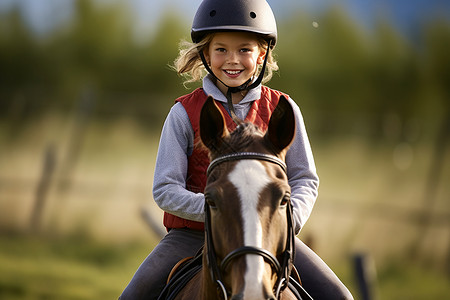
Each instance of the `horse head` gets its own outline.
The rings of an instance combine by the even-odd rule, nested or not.
[[[214,101],[210,96],[202,108],[200,119],[200,135],[202,143],[209,149],[211,163],[208,169],[208,176],[205,191],[205,230],[206,234],[205,251],[205,258],[208,268],[204,275],[206,283],[214,287],[212,292],[217,299],[216,286],[226,298],[248,300],[255,299],[275,299],[284,287],[289,274],[293,252],[293,240],[294,236],[291,215],[290,192],[284,160],[286,152],[295,135],[295,120],[293,110],[286,98],[281,98],[271,117],[267,130],[264,134],[254,124],[241,122],[233,132],[228,131],[224,117]]]

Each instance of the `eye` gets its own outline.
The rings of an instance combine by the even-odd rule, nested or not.
[[[239,51],[246,53],[249,52],[251,52],[251,49],[247,48],[244,48]]]
[[[225,53],[226,51],[226,49],[224,48],[216,48],[215,50],[218,52]]]
[[[211,200],[212,199],[207,199],[206,201],[210,208],[215,209],[217,208],[215,201]]]
[[[286,193],[283,197],[280,202],[280,206],[283,207],[284,207],[289,203],[290,199],[290,194],[288,193]]]
[[[213,199],[209,194],[205,194],[205,201],[209,206],[210,208],[215,209],[217,208],[216,203]]]

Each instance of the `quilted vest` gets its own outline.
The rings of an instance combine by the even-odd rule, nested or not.
[[[190,93],[175,100],[182,104],[186,111],[194,131],[194,148],[192,153],[188,158],[188,166],[186,182],[186,186],[187,190],[197,193],[203,193],[206,183],[206,171],[210,162],[207,150],[203,147],[197,147],[200,142],[199,127],[200,115],[201,109],[207,98],[207,96],[201,87]],[[262,85],[261,98],[253,102],[245,120],[247,122],[251,122],[258,126],[264,133],[267,129],[271,115],[278,103],[281,95],[288,96],[282,92],[276,91]],[[189,220],[178,217],[169,213],[165,212],[163,222],[164,226],[168,229],[175,228],[187,228],[197,230],[204,230],[204,223]],[[226,124],[231,133],[237,126],[221,103],[217,102],[218,106],[221,110],[225,118]]]

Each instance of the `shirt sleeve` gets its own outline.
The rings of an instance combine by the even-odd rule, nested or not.
[[[194,134],[191,123],[185,110],[181,103],[176,103],[171,109],[164,123],[161,135],[156,162],[153,185],[153,197],[158,206],[164,211],[182,218],[194,221],[204,222],[204,197],[202,193],[194,193],[186,189],[186,177],[188,165],[188,155],[192,154],[193,146]]]
[[[301,228],[303,227],[310,215],[318,194],[319,181],[310,144],[308,138],[302,115],[298,106],[293,100],[289,98],[289,102],[293,106],[296,122],[296,136],[286,155],[286,161],[288,172],[288,178],[291,189],[291,199],[293,206],[293,214],[296,234],[298,234]]]

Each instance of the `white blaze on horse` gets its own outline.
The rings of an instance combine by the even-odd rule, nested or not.
[[[200,123],[200,134],[203,144],[209,149],[211,161],[208,171],[207,182],[205,190],[205,245],[203,251],[203,264],[200,271],[177,293],[176,299],[219,299],[248,300],[301,299],[288,286],[292,266],[295,236],[292,221],[292,211],[286,166],[284,161],[286,152],[295,135],[295,120],[293,110],[286,98],[282,97],[272,115],[267,131],[263,134],[254,124],[241,122],[233,132],[229,133],[223,115],[214,100],[210,96],[202,109]]]

